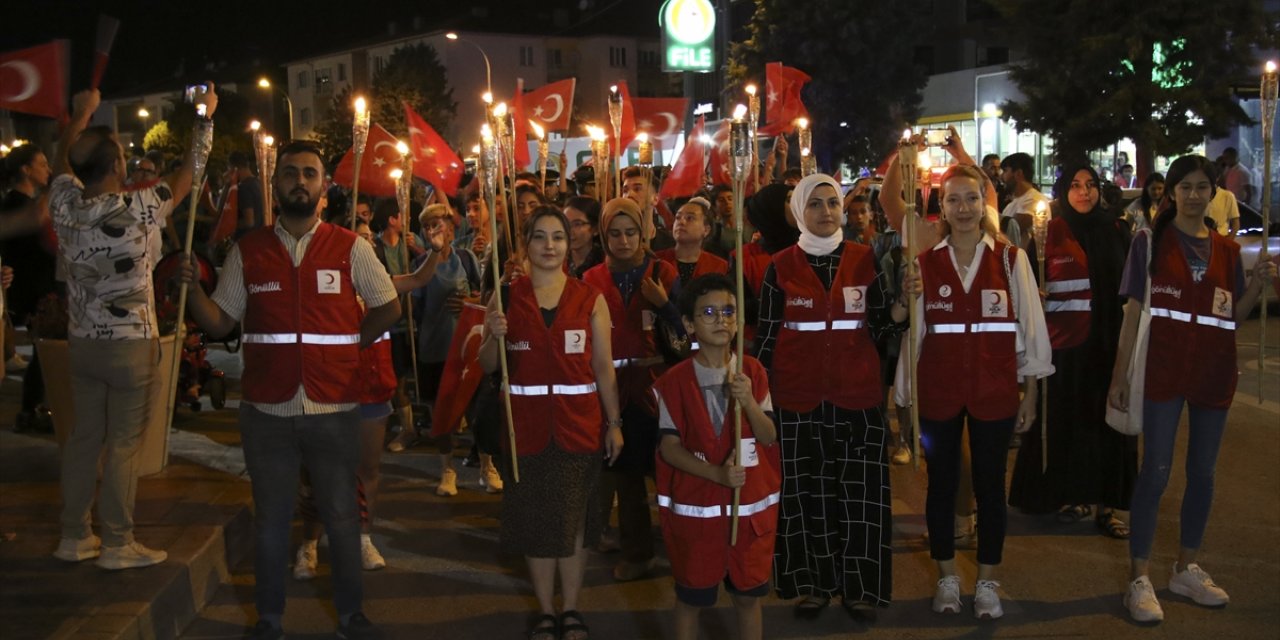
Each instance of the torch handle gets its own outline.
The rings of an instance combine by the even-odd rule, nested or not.
[[[745,299],[744,293],[743,246],[743,203],[742,195],[746,176],[739,172],[732,181],[733,199],[733,211],[735,226],[734,234],[735,252],[735,272],[736,298],[739,302]],[[741,443],[742,439],[742,409],[740,404],[734,402],[734,435],[733,462],[735,466],[740,465],[742,461]],[[733,492],[731,520],[730,545],[736,545],[738,536],[741,487],[736,487]],[[743,371],[745,345],[743,332],[740,327],[735,336],[736,362],[731,373],[735,376]]]
[[[509,445],[511,457],[512,475],[514,482],[519,483],[519,471],[513,412],[510,399],[509,369],[506,353],[505,340],[502,336],[497,339],[501,377],[501,390],[505,412],[507,419]],[[490,250],[491,269],[493,280],[493,299],[496,309],[499,313],[503,313],[503,307],[501,293],[501,272],[500,259],[496,250]],[[490,234],[496,237],[497,231],[496,215],[490,214]],[[486,194],[489,210],[493,211],[495,204],[494,194],[490,191]]]
[[[1040,414],[1041,444],[1042,474],[1047,473],[1048,445],[1048,432],[1047,428],[1048,412],[1048,403],[1047,394],[1049,386],[1047,377],[1041,379],[1040,388],[1041,410]],[[1038,252],[1038,272],[1040,285],[1045,287],[1045,252],[1044,241],[1039,241],[1037,246]]]
[[[356,153],[354,157],[353,180],[351,199],[351,208],[350,219],[351,231],[355,232],[358,220],[357,213],[359,190],[359,184],[363,154],[362,150]]]
[[[1269,125],[1265,128],[1264,147],[1264,164],[1262,202],[1262,255],[1270,255],[1269,239],[1271,222],[1271,184],[1273,132]],[[1266,335],[1268,312],[1268,287],[1264,285],[1259,296],[1260,316],[1258,350],[1257,394],[1259,403],[1263,402],[1264,379],[1265,369]]]

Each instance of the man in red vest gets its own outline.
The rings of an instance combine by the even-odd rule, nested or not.
[[[217,291],[209,298],[200,287],[191,287],[190,311],[193,319],[212,336],[224,336],[241,321],[244,347],[243,397],[240,418],[246,465],[251,475],[256,514],[255,597],[259,620],[250,637],[281,638],[290,529],[301,464],[308,469],[318,511],[329,535],[339,638],[379,637],[377,630],[362,612],[360,525],[356,494],[356,470],[359,453],[359,350],[370,345],[399,319],[400,308],[393,283],[368,244],[344,228],[320,222],[318,208],[323,189],[324,167],[318,147],[308,142],[293,142],[281,149],[273,184],[280,215],[273,227],[258,228],[245,235],[227,257]],[[364,300],[368,311],[362,314],[356,295]],[[190,282],[193,272],[189,267],[182,275]]]

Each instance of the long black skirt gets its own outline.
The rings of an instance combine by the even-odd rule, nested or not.
[[[851,602],[862,601],[886,606],[891,598],[892,572],[892,527],[889,476],[886,446],[887,430],[881,409],[849,410],[824,403],[811,412],[801,414],[779,409],[783,481],[773,578],[779,597],[787,599],[803,596],[841,596]]]

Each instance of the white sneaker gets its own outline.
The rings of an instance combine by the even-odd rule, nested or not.
[[[1003,610],[997,590],[1000,586],[998,582],[989,580],[978,580],[975,588],[974,611],[975,618],[982,619],[997,619],[1003,616]]]
[[[487,464],[482,466],[480,477],[480,485],[485,488],[487,493],[494,494],[503,492],[503,481],[495,465],[491,461]]]
[[[1173,593],[1190,598],[1199,605],[1210,607],[1218,607],[1225,606],[1229,601],[1229,596],[1221,587],[1217,586],[1207,572],[1200,568],[1197,564],[1193,563],[1186,566],[1184,571],[1178,573],[1176,564],[1174,565],[1173,576],[1170,580],[1169,588]]]
[[[1158,622],[1163,620],[1163,611],[1155,594],[1154,588],[1147,576],[1142,576],[1130,583],[1124,599],[1124,603],[1128,610],[1132,619],[1137,622]]]
[[[440,482],[435,491],[436,495],[441,496],[455,496],[458,494],[457,485],[457,473],[452,469],[445,469],[442,475]]]
[[[96,563],[98,567],[110,570],[117,570],[150,566],[164,562],[167,558],[167,551],[150,549],[135,540],[129,544],[118,547],[102,547],[100,555]]]
[[[958,576],[945,576],[937,582],[937,587],[932,605],[933,612],[941,613],[960,613],[962,606],[960,596],[960,580]]]
[[[365,571],[372,571],[384,568],[386,565],[386,561],[373,544],[369,534],[361,534],[361,546],[362,566]]]
[[[317,543],[314,541],[307,541],[300,546],[297,552],[293,574],[295,579],[301,581],[311,580],[316,576],[317,564]]]
[[[53,554],[55,558],[68,562],[77,562],[98,557],[100,553],[101,540],[91,533],[88,537],[78,540],[67,538],[61,538],[58,548]]]
[[[13,357],[6,361],[5,366],[6,373],[17,373],[25,371],[29,365],[29,361],[20,354],[15,353]]]

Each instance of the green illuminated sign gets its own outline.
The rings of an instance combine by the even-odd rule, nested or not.
[[[660,9],[659,24],[662,28],[663,70],[668,72],[679,71],[709,72],[715,69],[714,40],[716,22],[715,9],[709,0],[667,0]]]

